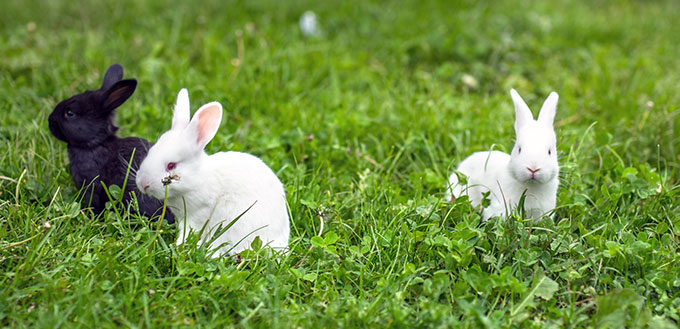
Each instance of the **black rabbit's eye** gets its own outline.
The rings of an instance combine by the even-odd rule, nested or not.
[[[69,110],[65,112],[65,117],[67,118],[71,118],[75,116],[75,113]]]

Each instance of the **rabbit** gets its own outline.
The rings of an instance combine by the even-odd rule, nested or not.
[[[559,184],[559,167],[556,146],[556,137],[553,126],[559,94],[553,92],[548,96],[541,109],[536,121],[531,111],[517,92],[513,88],[510,93],[514,103],[516,118],[515,123],[516,141],[510,155],[501,151],[478,152],[471,155],[458,165],[457,171],[467,176],[467,185],[459,184],[458,175],[454,172],[449,179],[448,196],[451,201],[462,195],[468,195],[473,206],[478,207],[483,199],[483,193],[489,192],[490,204],[481,212],[483,222],[492,217],[507,214],[516,208],[522,195],[526,191],[524,209],[528,218],[538,218],[551,212],[556,207],[556,197]]]
[[[137,83],[135,79],[123,79],[123,68],[118,64],[113,64],[107,70],[100,89],[81,93],[60,102],[49,116],[48,120],[50,132],[58,139],[67,143],[71,175],[76,186],[81,188],[85,187],[83,201],[91,206],[96,214],[100,214],[105,208],[105,204],[109,199],[101,183],[109,186],[114,184],[123,187],[131,155],[134,149],[134,156],[125,189],[123,199],[126,203],[130,201],[132,191],[136,193],[140,213],[150,218],[161,215],[163,201],[141,194],[134,184],[135,172],[151,145],[147,140],[135,137],[121,138],[116,136],[117,127],[114,123],[115,109],[125,102],[135,91]],[[174,223],[173,213],[166,212],[167,223]]]
[[[184,243],[190,230],[201,232],[201,241],[214,239],[208,247],[213,251],[212,256],[235,255],[249,248],[258,235],[263,243],[274,250],[287,251],[290,231],[285,192],[281,182],[273,171],[258,157],[245,153],[230,151],[209,155],[203,150],[216,134],[222,118],[222,105],[217,102],[206,103],[196,112],[191,120],[188,91],[183,88],[178,94],[173,114],[171,129],[163,134],[149,151],[148,155],[141,164],[136,177],[136,184],[142,192],[157,198],[164,197],[167,189],[167,203],[178,218],[178,231],[177,246]],[[211,236],[219,225],[225,227],[238,218],[236,222],[218,237]]]

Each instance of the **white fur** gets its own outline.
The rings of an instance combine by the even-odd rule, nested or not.
[[[259,236],[264,245],[283,251],[288,247],[290,228],[283,185],[272,170],[256,156],[239,152],[221,152],[209,155],[202,149],[214,136],[221,120],[222,106],[215,102],[204,105],[196,113],[189,123],[189,102],[186,90],[181,89],[173,115],[172,129],[163,134],[151,149],[137,172],[136,184],[142,192],[163,200],[165,191],[162,180],[168,176],[175,175],[168,187],[168,205],[176,216],[179,230],[177,245],[184,243],[189,231],[199,231],[206,225],[201,239],[207,240],[219,224],[226,225],[243,213],[236,223],[211,244],[212,249],[226,243],[214,255],[235,254],[249,248],[255,237]],[[177,163],[175,169],[166,171],[169,162]],[[201,118],[202,113],[211,111],[212,115]]]
[[[556,196],[559,183],[559,168],[556,151],[556,138],[553,126],[558,97],[553,91],[542,106],[538,119],[534,120],[531,110],[513,88],[510,92],[514,103],[516,115],[515,126],[517,138],[511,155],[497,151],[474,153],[458,165],[457,171],[467,176],[467,185],[460,184],[455,172],[449,178],[448,198],[456,198],[462,195],[468,195],[473,206],[479,206],[483,198],[483,193],[489,192],[490,205],[482,211],[482,221],[492,217],[507,214],[514,210],[517,206],[522,194],[526,191],[524,208],[528,217],[537,218],[549,213],[556,207]],[[533,174],[529,169],[538,170]]]

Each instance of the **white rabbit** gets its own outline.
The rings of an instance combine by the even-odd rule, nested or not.
[[[205,104],[196,112],[191,120],[188,93],[185,88],[179,92],[173,114],[172,127],[160,137],[141,164],[136,177],[136,183],[140,191],[163,200],[166,184],[168,205],[176,216],[179,230],[177,244],[183,244],[190,230],[199,231],[205,226],[201,239],[205,241],[211,238],[212,234],[219,224],[225,226],[242,214],[235,223],[209,246],[214,249],[225,243],[214,255],[235,254],[250,248],[251,243],[258,235],[263,243],[276,250],[287,250],[290,228],[283,185],[272,170],[258,158],[249,154],[237,152],[221,152],[209,155],[204,152],[205,145],[215,136],[221,122],[222,106],[217,102]]]
[[[459,184],[457,174],[453,173],[449,179],[448,195],[451,200],[462,195],[468,195],[473,206],[479,206],[483,198],[483,193],[490,192],[489,197],[490,205],[482,210],[482,220],[485,221],[491,217],[507,214],[516,208],[522,194],[526,191],[524,206],[527,216],[531,218],[538,218],[552,211],[556,205],[556,196],[559,183],[559,168],[556,150],[556,137],[553,126],[559,94],[553,92],[548,96],[541,109],[537,120],[534,119],[531,111],[517,92],[513,88],[510,93],[514,103],[516,118],[515,123],[516,141],[511,155],[499,151],[477,152],[468,157],[458,166],[457,171],[467,176],[467,185]]]

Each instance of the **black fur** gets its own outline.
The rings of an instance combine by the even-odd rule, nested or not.
[[[123,79],[123,68],[118,64],[112,64],[107,71],[100,89],[78,94],[59,103],[49,117],[49,129],[56,138],[67,143],[71,175],[77,187],[84,187],[84,203],[90,205],[97,214],[105,210],[105,203],[109,200],[101,182],[109,186],[115,184],[122,188],[130,158],[134,149],[134,156],[124,195],[124,202],[130,201],[130,192],[134,191],[138,200],[140,213],[149,217],[160,216],[163,202],[143,194],[137,189],[134,178],[136,171],[152,145],[146,140],[134,137],[120,138],[116,136],[117,128],[114,123],[115,109],[122,104],[134,93],[137,83],[135,79]],[[167,209],[166,218],[169,223],[174,223],[174,215]]]

